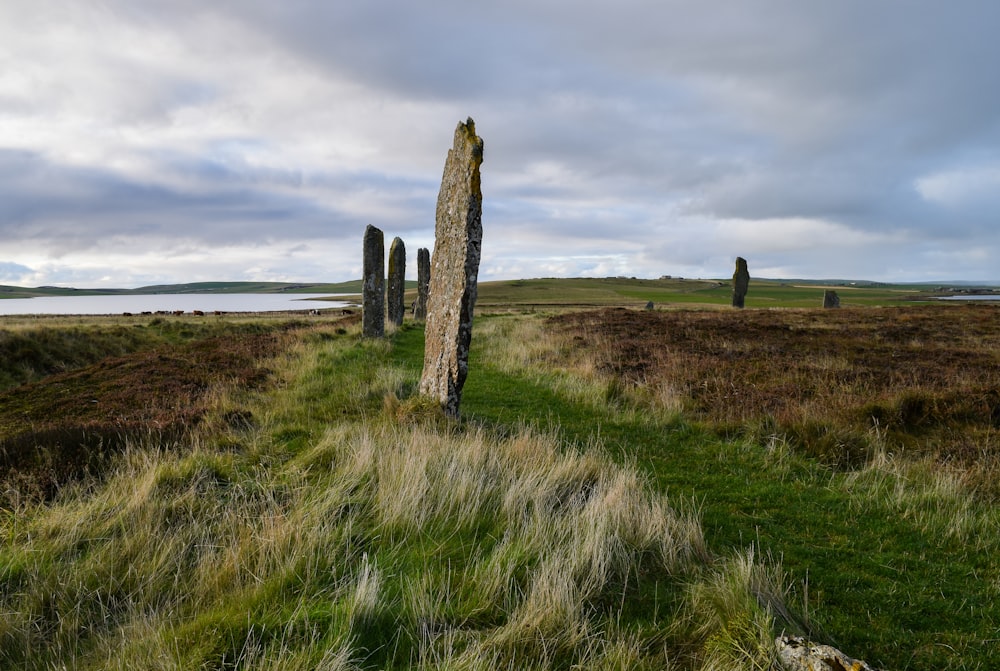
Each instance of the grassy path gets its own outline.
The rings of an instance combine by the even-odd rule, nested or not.
[[[997,516],[988,506],[963,508],[961,499],[877,472],[835,473],[771,440],[727,439],[643,404],[642,396],[581,370],[565,371],[539,319],[517,316],[480,318],[459,431],[414,396],[422,364],[423,330],[409,323],[386,339],[359,339],[356,327],[337,323],[306,330],[269,362],[269,384],[219,386],[191,438],[176,444],[134,442],[103,476],[66,487],[53,501],[0,511],[0,669],[373,669],[377,668],[470,669],[773,669],[772,614],[808,613],[814,635],[886,669],[1000,669]],[[624,468],[591,449],[596,443]],[[798,587],[786,600],[783,584]],[[787,577],[771,570],[780,561]]]
[[[817,635],[874,664],[891,669],[1000,669],[1000,576],[995,527],[990,537],[936,533],[889,504],[853,491],[870,486],[779,449],[770,450],[743,440],[728,441],[679,421],[660,423],[643,416],[597,408],[566,397],[540,381],[538,371],[506,372],[479,354],[474,342],[471,372],[465,389],[462,410],[468,420],[502,429],[520,422],[558,428],[565,439],[584,445],[596,437],[618,459],[635,463],[670,495],[696,499],[702,511],[706,538],[714,552],[754,547],[780,561],[798,591],[798,608],[809,613]],[[399,334],[395,356],[402,360],[418,362],[419,331]]]

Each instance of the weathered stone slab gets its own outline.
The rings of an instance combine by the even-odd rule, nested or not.
[[[387,301],[388,321],[398,327],[402,325],[404,317],[405,305],[404,297],[405,291],[405,268],[406,264],[405,245],[399,237],[395,237],[390,246],[388,265],[388,280]]]
[[[472,335],[473,313],[477,293],[482,233],[482,197],[480,179],[480,167],[483,160],[483,140],[476,135],[474,122],[471,118],[456,127],[453,146],[447,157],[437,203],[435,237],[427,310],[424,363],[419,392],[438,401],[448,415],[458,417],[461,393],[468,371],[468,355]]]
[[[823,303],[824,308],[840,308],[840,300],[836,291],[827,289],[828,290],[824,290]]]
[[[737,257],[736,262],[736,268],[733,277],[732,307],[743,308],[745,303],[745,297],[747,293],[750,279],[746,260],[741,257]]]
[[[431,268],[430,261],[430,251],[425,248],[419,248],[417,254],[417,298],[414,307],[414,319],[422,321],[426,319]]]
[[[775,641],[779,658],[786,671],[877,671],[864,661],[851,658],[831,646],[815,644],[803,638],[786,636],[780,636]]]
[[[385,325],[385,289],[384,266],[384,236],[382,231],[368,224],[365,231],[363,242],[362,335],[366,337],[384,337]]]

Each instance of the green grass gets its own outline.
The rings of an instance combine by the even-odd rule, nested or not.
[[[718,549],[755,547],[758,552],[780,560],[796,588],[795,603],[808,614],[817,635],[828,638],[850,654],[891,669],[988,669],[1000,667],[1000,568],[995,559],[1000,548],[1000,510],[992,503],[971,504],[969,496],[942,486],[941,468],[886,468],[878,463],[854,473],[838,472],[794,453],[782,440],[766,434],[728,440],[670,414],[651,415],[644,401],[597,376],[568,385],[569,372],[533,365],[544,348],[558,345],[557,340],[525,354],[521,362],[511,362],[492,347],[477,349],[462,406],[468,417],[495,427],[517,418],[542,426],[557,426],[565,439],[580,445],[597,437],[619,461],[636,464],[650,476],[660,490],[699,501],[708,546]],[[518,317],[480,319],[480,330],[496,330],[502,342],[538,341],[534,331],[520,339]]]
[[[729,280],[675,279],[593,278],[558,279],[557,278],[483,282],[479,284],[478,308],[483,309],[532,306],[542,308],[593,306],[619,306],[642,307],[651,300],[657,308],[699,305],[708,307],[729,306],[731,302],[731,284]],[[889,285],[840,282],[829,285],[808,281],[784,281],[752,279],[746,299],[747,308],[776,307],[822,307],[824,289],[831,288],[837,291],[843,306],[890,305],[926,297],[933,288],[921,285]]]
[[[246,410],[254,423],[236,426],[205,419],[203,431],[174,446],[135,443],[101,479],[66,486],[54,502],[3,511],[0,521],[0,667],[21,669],[232,668],[693,668],[707,664],[728,668],[766,668],[773,658],[772,613],[785,611],[780,575],[745,553],[714,555],[706,547],[691,503],[662,496],[634,468],[614,465],[596,444],[580,450],[554,432],[524,428],[519,420],[487,427],[454,423],[411,402],[422,332],[407,325],[387,341],[360,339],[356,328],[317,327],[270,363],[276,379],[267,392],[219,391],[216,413]]]
[[[219,388],[212,412],[187,439],[171,446],[134,440],[107,473],[66,486],[54,502],[0,510],[0,668],[37,669],[402,669],[775,669],[773,637],[784,630],[807,634],[888,669],[989,669],[999,667],[1000,577],[996,510],[985,505],[968,506],[940,474],[884,458],[854,472],[833,471],[764,432],[730,439],[687,421],[678,409],[611,380],[535,315],[479,316],[460,423],[413,398],[422,360],[423,329],[408,323],[384,340],[360,339],[357,326],[318,325],[267,364],[273,381],[267,389]],[[237,425],[220,419],[233,414],[253,419]]]

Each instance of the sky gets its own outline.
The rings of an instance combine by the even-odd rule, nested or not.
[[[418,247],[433,248],[435,203],[455,125],[471,116],[486,147],[482,173],[484,233],[479,281],[539,277],[731,277],[736,256],[746,257],[752,276],[782,278],[1000,282],[1000,38],[1000,4],[994,0],[464,0],[4,0],[0,5],[0,283],[27,286],[127,287],[198,281],[337,282],[361,277],[361,239],[368,223],[405,242],[411,279]]]

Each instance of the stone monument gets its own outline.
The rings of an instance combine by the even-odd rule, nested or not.
[[[384,266],[384,236],[382,231],[375,227],[367,225],[363,240],[363,281],[362,294],[363,302],[362,333],[363,337],[384,337],[385,323],[385,289]]]
[[[428,249],[424,248],[419,248],[417,254],[417,297],[414,308],[414,319],[422,321],[426,319],[427,314],[428,292],[430,280],[430,253]]]
[[[743,308],[748,288],[750,278],[746,260],[741,257],[737,257],[736,262],[736,267],[733,277],[732,307]]]
[[[405,291],[405,268],[406,264],[405,245],[399,237],[395,237],[390,246],[388,261],[388,275],[387,308],[389,322],[398,327],[403,323],[405,307],[404,297]]]
[[[823,303],[824,308],[840,308],[840,300],[836,291],[827,289],[828,290],[824,290]]]
[[[447,156],[436,208],[435,242],[432,262],[426,320],[424,364],[419,388],[421,393],[438,401],[449,416],[458,417],[461,393],[468,371],[468,357],[472,334],[473,312],[476,299],[482,235],[482,197],[480,179],[480,167],[483,160],[484,141],[476,135],[474,121],[470,118],[464,123],[459,123],[455,131],[453,146]]]

